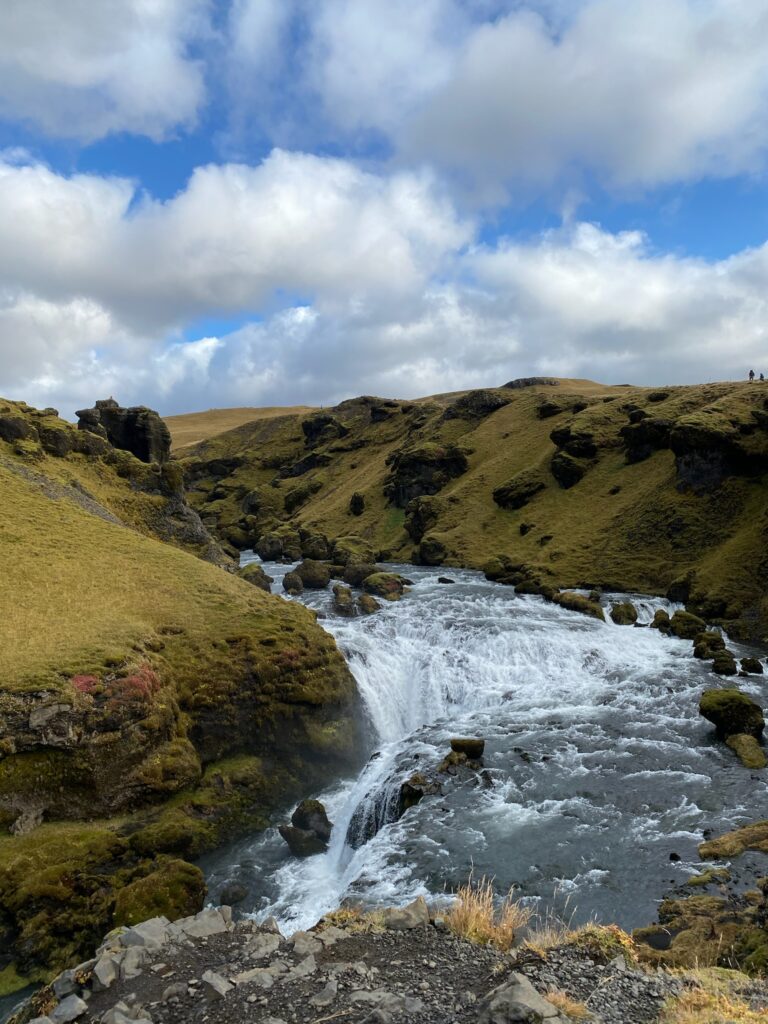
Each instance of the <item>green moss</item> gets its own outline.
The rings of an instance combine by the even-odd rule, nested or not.
[[[24,989],[34,982],[41,980],[39,977],[24,976],[18,973],[14,965],[10,965],[0,971],[0,998],[9,996]]]
[[[731,874],[729,870],[725,868],[710,868],[703,872],[689,878],[685,884],[690,887],[704,887],[708,885],[717,884],[730,880]]]
[[[202,871],[195,866],[177,858],[157,861],[157,867],[147,875],[120,889],[116,897],[113,923],[117,926],[135,924],[153,917],[163,915],[172,920],[197,913],[202,908],[206,893],[205,881]]]
[[[597,619],[601,621],[605,621],[604,611],[598,602],[578,594],[567,591],[556,594],[553,598],[554,602],[571,611],[577,612]]]

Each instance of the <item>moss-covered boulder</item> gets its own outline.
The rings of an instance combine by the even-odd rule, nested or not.
[[[356,603],[361,614],[368,615],[372,614],[381,609],[381,606],[377,600],[370,594],[362,594],[357,599]]]
[[[713,659],[717,652],[725,650],[725,641],[723,637],[720,633],[712,631],[705,631],[696,635],[694,639],[694,658],[705,660]]]
[[[328,586],[331,576],[331,572],[329,564],[312,559],[305,559],[296,567],[295,572],[300,578],[305,588],[314,589],[322,589]]]
[[[736,688],[705,690],[701,697],[699,707],[699,713],[714,725],[720,738],[725,738],[739,734],[744,734],[758,738],[763,734],[764,720],[762,709],[748,696]]]
[[[553,601],[558,593],[557,588],[550,584],[539,582],[541,581],[529,578],[523,580],[519,583],[515,585],[515,593],[524,596],[540,596],[549,601]]]
[[[357,613],[353,595],[350,588],[337,583],[333,588],[334,599],[333,604],[333,608],[336,613],[345,617],[354,617]]]
[[[171,920],[192,915],[202,909],[207,891],[203,873],[198,867],[181,859],[159,859],[158,866],[150,874],[133,882],[119,890],[115,901],[114,922],[116,926],[133,925],[157,916],[165,916]]]
[[[407,533],[415,543],[419,543],[426,533],[435,526],[438,520],[440,508],[439,503],[440,499],[433,496],[424,495],[411,500],[405,508],[405,515],[404,526]]]
[[[402,579],[397,573],[379,572],[367,577],[363,582],[363,587],[367,593],[390,601],[398,601],[404,593],[404,585]]]
[[[502,508],[512,510],[517,510],[527,505],[534,496],[546,487],[546,481],[542,473],[537,470],[523,470],[499,487],[494,490],[492,495],[494,502]]]
[[[438,538],[433,535],[427,535],[421,541],[415,553],[414,561],[418,564],[429,566],[438,566],[442,564],[448,556],[448,551],[444,543]]]
[[[620,602],[612,605],[610,613],[611,620],[617,625],[633,625],[637,622],[638,614],[634,605],[630,602]]]
[[[369,542],[358,536],[346,536],[335,539],[332,548],[332,562],[339,565],[360,564],[370,564],[376,561],[374,550]]]
[[[562,607],[572,611],[592,617],[601,621],[605,621],[604,611],[599,603],[575,592],[565,591],[555,595],[553,599],[554,603],[558,604]]]
[[[752,674],[761,675],[764,673],[764,668],[762,663],[757,657],[748,657],[741,659],[740,663],[741,671],[748,675]]]
[[[260,564],[256,563],[250,563],[239,570],[238,575],[247,582],[258,587],[268,593],[271,593],[271,585],[274,581],[274,578],[268,575]]]
[[[362,515],[365,509],[365,496],[360,492],[354,492],[350,498],[349,505],[349,511],[351,515],[356,516]]]
[[[669,614],[663,609],[656,609],[653,619],[650,625],[652,629],[656,629],[665,634],[669,634],[671,630],[671,620]]]
[[[716,650],[712,658],[712,670],[717,674],[723,676],[735,676],[738,672],[737,664],[732,652],[727,649]]]
[[[254,549],[261,559],[265,561],[279,561],[283,555],[283,542],[281,536],[273,532],[269,532],[262,535],[257,542]]]
[[[584,476],[588,467],[585,462],[563,451],[558,451],[552,458],[550,465],[551,474],[563,489],[569,489],[576,485]]]
[[[344,566],[342,577],[344,583],[352,587],[361,587],[365,578],[377,572],[381,571],[377,565],[373,563],[362,563],[352,562]]]
[[[764,769],[768,763],[763,747],[754,736],[740,733],[726,737],[726,743],[737,755],[745,767],[752,769]]]
[[[694,640],[696,636],[706,630],[706,622],[697,616],[685,611],[678,610],[673,615],[670,621],[670,630],[673,635],[681,639]]]
[[[302,594],[304,590],[304,584],[301,576],[296,571],[289,571],[283,578],[283,589],[292,596],[298,596]]]

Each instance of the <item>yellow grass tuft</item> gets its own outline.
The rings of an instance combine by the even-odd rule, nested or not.
[[[662,1013],[661,1020],[662,1024],[764,1024],[768,1016],[765,1010],[752,1010],[743,1000],[719,993],[708,992],[701,988],[695,988],[668,1002]]]
[[[591,1019],[591,1015],[584,1003],[574,1000],[565,993],[559,990],[553,989],[546,993],[545,998],[563,1014],[571,1019],[579,1021]]]
[[[476,883],[470,878],[466,885],[459,888],[456,894],[456,900],[445,914],[446,924],[453,933],[474,943],[494,946],[505,951],[512,947],[517,931],[530,921],[532,910],[513,897],[512,889],[498,906],[491,879],[483,877]]]

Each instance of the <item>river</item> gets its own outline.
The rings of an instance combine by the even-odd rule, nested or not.
[[[375,741],[362,773],[319,793],[308,778],[306,795],[322,799],[335,826],[328,853],[301,860],[293,858],[274,828],[211,855],[205,861],[212,901],[233,881],[248,891],[239,909],[260,917],[273,913],[288,931],[308,926],[347,897],[370,905],[404,903],[419,894],[438,895],[475,876],[492,876],[500,893],[514,886],[543,913],[550,911],[578,922],[593,918],[631,928],[653,921],[662,893],[701,869],[695,850],[706,834],[719,833],[752,820],[768,795],[762,775],[744,769],[697,712],[701,690],[721,684],[708,665],[693,658],[691,642],[665,637],[655,630],[603,623],[490,582],[477,572],[393,566],[414,581],[408,595],[371,616],[346,619],[332,613],[332,591],[305,591],[300,600],[320,613],[323,627],[334,635],[355,676]],[[414,771],[432,768],[446,755],[452,735],[485,738],[485,777],[445,778],[443,795],[427,797],[355,850],[345,840],[355,810],[374,816]],[[663,600],[630,595],[646,625],[657,607],[676,608]],[[766,687],[761,677],[739,680],[743,688],[765,705]],[[282,593],[282,577],[292,566],[264,563],[276,593]],[[455,582],[438,583],[441,574]]]

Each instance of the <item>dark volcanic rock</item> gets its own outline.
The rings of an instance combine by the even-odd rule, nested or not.
[[[171,437],[168,428],[157,412],[142,406],[125,408],[112,399],[96,401],[95,408],[77,411],[78,428],[105,438],[116,448],[129,451],[141,461],[163,463],[170,459]]]
[[[442,445],[431,443],[424,443],[414,447],[397,451],[388,456],[387,463],[391,468],[391,474],[384,491],[396,507],[404,508],[414,499],[424,495],[435,495],[449,482],[467,471],[468,465],[466,453],[460,448],[454,445]]]
[[[621,429],[620,433],[626,449],[626,463],[636,463],[647,459],[656,451],[669,448],[672,428],[673,424],[671,420],[660,418],[651,418],[644,413],[643,417],[637,418],[638,414],[644,410],[638,410],[630,415],[630,424]]]
[[[552,474],[556,480],[563,489],[569,489],[579,482],[585,474],[587,467],[580,461],[563,451],[559,451],[553,456],[550,466]]]
[[[456,400],[452,405],[447,408],[443,415],[443,419],[449,420],[453,419],[478,420],[485,418],[506,405],[511,401],[510,397],[486,390],[472,391]]]
[[[302,430],[304,434],[305,444],[308,448],[314,448],[325,443],[345,437],[350,433],[349,429],[336,418],[329,414],[318,414],[302,421]]]

